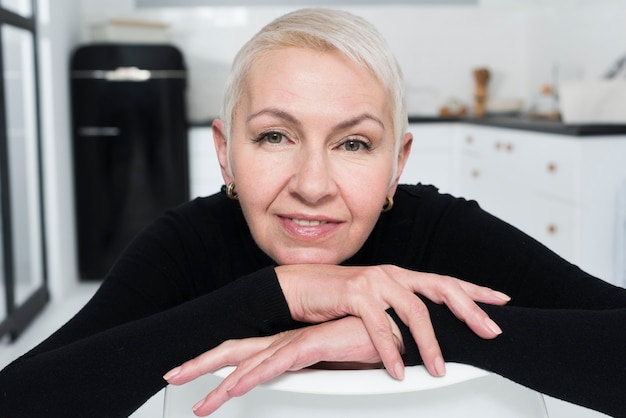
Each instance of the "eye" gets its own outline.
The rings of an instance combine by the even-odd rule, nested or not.
[[[280,144],[285,139],[284,135],[278,132],[270,132],[263,135],[263,140],[271,144]]]
[[[261,134],[253,141],[258,143],[262,142],[274,145],[280,144],[287,140],[287,137],[283,134],[279,132],[275,131],[265,132]]]
[[[366,151],[371,149],[370,145],[364,141],[360,140],[353,139],[349,139],[340,144],[340,148],[343,148],[345,151],[352,152]]]

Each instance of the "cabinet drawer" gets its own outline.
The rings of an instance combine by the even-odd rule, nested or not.
[[[533,147],[536,151],[532,157],[528,157],[528,163],[529,181],[533,183],[538,191],[547,196],[551,196],[570,203],[579,204],[581,199],[581,169],[580,144],[574,140],[556,140],[552,138],[537,138],[535,147]]]
[[[458,166],[456,166],[458,194],[464,198],[476,200],[482,204],[498,193],[493,183],[494,174],[493,167],[485,163],[483,158],[466,155],[462,155],[458,161]]]
[[[571,203],[580,203],[581,183],[580,175],[581,147],[578,141],[560,138],[556,135],[491,128],[492,129],[470,129],[462,135],[460,143],[461,161],[465,157],[472,157],[482,160],[471,171],[475,177],[479,175],[493,183],[520,191],[524,190],[533,193],[538,192],[543,195],[556,198]],[[467,175],[467,170],[461,162],[460,175]]]
[[[518,227],[529,235],[536,239],[561,256],[571,262],[578,263],[580,259],[578,252],[580,237],[580,227],[581,207],[548,198],[538,197],[528,202],[527,213],[523,218],[518,220]]]
[[[494,134],[494,130],[490,128],[471,127],[461,129],[460,135],[457,138],[457,146],[461,153],[467,155],[480,156],[482,157],[491,151],[492,140]]]

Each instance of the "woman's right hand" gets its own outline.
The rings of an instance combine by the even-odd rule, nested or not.
[[[358,267],[314,264],[310,265],[288,265],[275,267],[276,272],[293,318],[302,322],[319,323],[350,315],[360,317],[389,375],[401,380],[404,375],[404,366],[398,346],[394,341],[386,310],[392,307],[401,320],[408,326],[416,343],[425,366],[433,376],[445,375],[445,365],[426,306],[415,294],[421,295],[436,303],[444,304],[462,321],[480,337],[488,339],[494,338],[502,332],[498,326],[475,302],[503,305],[509,301],[508,296],[496,291],[451,277],[428,273],[417,272],[390,265]]]
[[[206,373],[211,373],[225,366],[232,365],[236,366],[235,370],[230,374],[202,400],[193,407],[195,415],[202,416],[210,414],[231,398],[243,395],[255,387],[288,371],[300,370],[314,365],[318,368],[366,368],[378,367],[380,358],[372,343],[361,319],[351,316],[276,334],[271,336],[229,340],[172,370],[164,376],[169,384],[180,385],[187,383]],[[392,319],[387,318],[395,332],[397,344],[400,338],[399,333]]]

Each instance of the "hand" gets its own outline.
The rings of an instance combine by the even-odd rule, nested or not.
[[[168,383],[178,385],[186,383],[206,373],[212,372],[228,365],[237,365],[236,369],[202,400],[193,407],[195,415],[204,416],[210,414],[234,396],[241,396],[256,386],[288,371],[298,370],[322,362],[331,362],[330,365],[349,363],[353,366],[355,362],[366,366],[379,364],[381,359],[370,339],[361,319],[354,317],[346,317],[341,319],[282,333],[272,336],[228,341],[173,370],[164,376]],[[394,339],[398,345],[398,349],[402,351],[400,334],[392,319],[388,318],[394,331]]]
[[[423,295],[435,303],[443,303],[461,320],[465,322],[481,338],[496,338],[502,331],[475,302],[504,305],[511,299],[502,293],[447,276],[417,272],[390,265],[363,267],[349,267],[330,265],[287,265],[276,267],[276,272],[293,318],[300,321],[318,323],[350,315],[360,317],[389,375],[402,380],[404,373],[403,361],[392,337],[391,328],[385,310],[391,307],[409,328],[419,350],[424,364],[431,374],[438,376],[445,374],[445,364],[425,305],[415,294]]]

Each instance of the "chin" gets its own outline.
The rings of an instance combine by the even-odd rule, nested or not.
[[[278,264],[283,265],[306,264],[321,264],[338,265],[350,256],[344,256],[337,251],[313,249],[300,249],[302,250],[283,251],[279,251],[276,257],[272,257]]]

